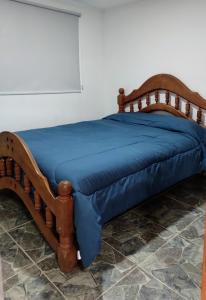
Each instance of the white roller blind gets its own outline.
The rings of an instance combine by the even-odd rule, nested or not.
[[[80,91],[79,51],[79,15],[66,12],[19,2],[11,0],[0,0],[0,94],[24,94],[47,93],[57,93],[76,92]]]

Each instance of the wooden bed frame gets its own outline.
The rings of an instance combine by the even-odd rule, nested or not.
[[[49,244],[57,254],[60,269],[64,272],[68,272],[72,270],[77,263],[77,244],[76,246],[73,218],[72,184],[68,181],[63,181],[58,184],[58,195],[54,194],[50,187],[47,179],[40,170],[29,149],[22,139],[17,134],[9,132],[4,132],[0,134],[0,189],[9,189],[15,192],[20,197],[31,214],[37,226]],[[189,119],[195,119],[199,125],[205,126],[205,121],[204,110],[206,110],[206,100],[197,93],[192,91],[179,80],[173,76],[164,74],[160,74],[152,77],[148,80],[138,89],[126,96],[123,88],[120,89],[118,98],[119,112],[124,112],[129,108],[129,112],[134,112],[136,106],[139,111],[147,112],[156,111],[166,111],[174,115]],[[164,91],[165,95],[165,101],[161,104],[161,96]],[[196,115],[194,112],[196,108]],[[182,109],[183,105],[185,109]]]

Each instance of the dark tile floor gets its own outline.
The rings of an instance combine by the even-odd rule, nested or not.
[[[2,192],[0,194],[0,250],[3,272],[3,285],[6,300],[54,299],[85,300],[99,299],[106,300],[163,300],[200,299],[200,292],[204,226],[204,210],[206,206],[206,178],[196,176],[178,185],[162,195],[148,201],[113,220],[104,227],[101,254],[89,268],[84,270],[78,267],[71,273],[65,274],[60,272],[54,254],[39,232],[18,198],[13,195]]]

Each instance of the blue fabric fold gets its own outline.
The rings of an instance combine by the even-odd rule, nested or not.
[[[178,117],[166,115],[162,115],[147,113],[140,112],[136,113],[130,113],[124,112],[126,113],[121,113],[110,115],[104,118],[106,120],[112,120],[129,124],[149,126],[150,127],[163,129],[175,132],[179,132],[182,133],[187,134],[195,138],[198,142],[204,141],[205,137],[205,129],[198,125],[195,121],[181,118],[182,117]]]

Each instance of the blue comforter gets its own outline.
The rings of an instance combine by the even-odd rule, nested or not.
[[[100,251],[101,241],[101,232],[103,224],[115,216],[122,213],[152,195],[156,194],[181,180],[205,169],[205,130],[194,122],[171,116],[164,116],[155,114],[137,113],[118,113],[99,120],[66,125],[49,128],[31,130],[17,133],[28,145],[41,170],[48,179],[51,186],[55,191],[60,180],[70,180],[73,186],[74,192],[76,233],[82,259],[84,266],[88,267]]]

